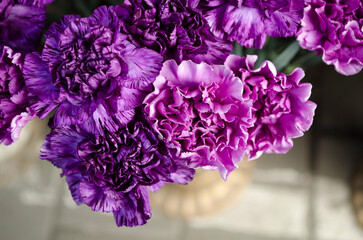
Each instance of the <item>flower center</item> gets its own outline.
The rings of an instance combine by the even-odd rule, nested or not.
[[[102,28],[96,27],[88,33],[70,44],[65,46],[67,48],[62,51],[63,64],[61,66],[61,76],[63,80],[59,84],[76,98],[82,97],[81,99],[89,98],[94,99],[98,97],[97,93],[104,92],[110,92],[115,86],[113,79],[121,72],[121,61],[119,57],[110,50],[112,47],[114,40],[114,35],[110,29],[103,27]]]
[[[145,151],[145,145],[149,145],[150,143],[147,139],[141,140],[138,136],[134,137],[125,132],[123,133],[113,134],[109,133],[106,137],[99,136],[94,141],[90,140],[85,140],[78,145],[78,157],[82,160],[87,172],[89,175],[89,180],[96,185],[104,187],[111,187],[117,191],[128,192],[140,183],[146,185],[153,182],[153,180],[148,178],[143,170],[145,166],[149,165],[154,156],[152,152]]]
[[[291,102],[287,94],[285,93],[277,93],[273,91],[272,91],[263,97],[261,97],[261,99],[257,105],[255,105],[257,109],[257,113],[260,117],[261,122],[264,124],[275,124],[280,117],[284,114],[290,113],[291,109]]]

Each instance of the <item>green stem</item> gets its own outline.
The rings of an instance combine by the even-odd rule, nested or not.
[[[315,51],[314,51],[303,55],[303,56],[295,60],[293,63],[295,65],[303,67],[311,66],[320,64],[322,61],[320,56],[317,56]]]
[[[242,46],[236,42],[235,41],[234,46],[233,53],[239,56],[243,56],[244,52],[243,46]]]
[[[296,55],[299,52],[300,48],[299,43],[296,41],[294,41],[273,61],[275,65],[277,70],[280,71],[286,67]]]

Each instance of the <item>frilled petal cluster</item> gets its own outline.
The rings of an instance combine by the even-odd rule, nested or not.
[[[164,60],[173,59],[179,63],[183,60],[192,60],[198,63],[204,61],[210,64],[222,64],[233,48],[232,43],[221,39],[212,34],[206,20],[198,8],[198,1],[194,0],[129,0],[125,1],[126,7],[118,6],[118,13],[120,18],[124,19],[124,23],[122,27],[122,31],[129,36],[134,43],[142,47],[146,47],[154,50],[163,55]]]
[[[9,46],[16,51],[25,52],[29,52],[33,50],[38,46],[41,35],[42,28],[43,28],[46,15],[44,6],[53,1],[47,0],[3,0],[0,4],[0,44]]]
[[[194,170],[186,167],[183,161],[170,153],[163,142],[159,140],[140,114],[136,119],[116,132],[107,132],[102,135],[95,133],[86,126],[67,126],[54,128],[46,138],[41,150],[41,158],[48,160],[63,170],[62,175],[66,177],[72,195],[77,204],[87,204],[93,211],[112,212],[118,226],[135,226],[144,224],[151,216],[151,212],[147,187],[153,188],[165,183],[172,183],[185,184],[193,178]]]
[[[154,130],[160,134],[168,147],[176,150],[178,156],[185,159],[189,166],[196,167],[204,167],[210,169],[219,169],[224,180],[232,170],[236,168],[236,163],[242,160],[248,136],[247,128],[251,126],[251,102],[243,100],[242,96],[243,90],[243,85],[241,80],[233,75],[232,71],[221,65],[211,66],[205,63],[197,64],[190,61],[183,61],[179,66],[173,59],[165,62],[160,74],[154,83],[155,90],[146,97],[144,102],[146,105],[144,109]]]
[[[293,36],[296,32],[298,26],[303,15],[304,0],[272,0],[268,1],[256,0],[201,0],[200,7],[206,12],[205,15],[213,32],[217,35],[232,41],[238,41],[238,43],[246,47],[262,48],[266,40],[266,36],[277,37],[284,37]]]
[[[10,48],[5,46],[1,49],[0,70],[0,143],[7,145],[12,143],[18,139],[21,130],[25,125],[25,124],[36,116],[29,108],[29,94],[25,86],[24,73],[24,56],[20,53],[16,53]]]
[[[303,70],[299,68],[289,75],[277,72],[275,67],[270,61],[264,61],[258,69],[252,69],[258,57],[256,56],[239,57],[235,55],[230,55],[226,61],[226,66],[232,70],[236,76],[240,77],[244,83],[244,89],[243,98],[248,99],[253,101],[252,113],[254,125],[248,129],[249,136],[247,146],[250,159],[258,158],[262,153],[286,153],[293,145],[292,138],[303,136],[303,132],[308,130],[312,123],[316,104],[308,100],[311,93],[311,84],[307,83],[299,83],[304,76]]]
[[[334,65],[337,72],[346,75],[352,75],[361,71],[363,67],[363,2],[360,0],[333,0],[329,1],[317,0],[308,0],[304,10],[304,17],[297,35],[297,39],[302,47],[311,51],[315,50],[322,58],[325,63],[329,65]]]
[[[134,109],[142,103],[147,88],[154,80],[162,66],[162,56],[155,51],[145,48],[139,48],[127,40],[127,36],[119,32],[121,21],[117,16],[113,7],[104,6],[99,8],[88,18],[70,15],[64,17],[60,23],[54,23],[45,34],[46,40],[41,58],[34,53],[27,61],[27,68],[33,70],[35,76],[29,79],[29,86],[34,93],[40,96],[43,102],[58,107],[55,116],[55,126],[66,126],[76,124],[81,124],[93,118],[94,122],[99,130],[104,127],[110,131],[114,131],[131,120],[134,114]]]

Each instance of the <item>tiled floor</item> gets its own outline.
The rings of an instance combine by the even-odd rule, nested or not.
[[[314,99],[319,105],[314,126],[303,138],[296,139],[294,148],[287,155],[266,155],[255,161],[256,165],[252,173],[252,181],[238,197],[237,204],[224,211],[210,216],[198,217],[187,221],[167,218],[160,209],[153,209],[153,217],[147,225],[136,228],[117,228],[111,215],[92,212],[87,206],[75,206],[66,187],[64,179],[59,179],[59,170],[44,161],[31,161],[30,167],[15,179],[0,189],[0,240],[59,240],[140,239],[161,240],[165,239],[188,240],[200,239],[253,240],[363,240],[363,230],[358,227],[351,204],[349,183],[352,171],[356,163],[363,160],[363,94],[360,93],[363,86],[362,74],[348,78],[340,76],[332,71],[325,69],[314,69],[322,74],[318,77],[313,78],[313,69],[307,76],[314,84]],[[5,154],[4,148],[0,148],[1,154]],[[5,163],[0,159],[0,167]],[[35,156],[30,153],[27,158]]]

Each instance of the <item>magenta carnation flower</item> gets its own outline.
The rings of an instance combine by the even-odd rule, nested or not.
[[[301,24],[302,26],[296,35],[301,47],[312,51],[316,51],[318,55],[322,55],[322,59],[326,64],[335,66],[335,70],[340,73],[346,75],[352,75],[357,73],[362,70],[363,66],[363,2],[360,0],[350,0],[346,1],[340,0],[325,1],[321,0],[308,0],[304,12],[304,17]]]
[[[12,143],[18,139],[21,130],[27,122],[33,119],[37,115],[29,109],[29,99],[28,92],[25,85],[24,74],[24,56],[20,53],[16,53],[10,48],[5,46],[1,49],[0,70],[0,143],[7,145]]]
[[[106,132],[101,135],[96,133],[84,126],[74,126],[56,127],[46,138],[41,151],[41,158],[49,161],[63,170],[62,175],[66,177],[72,196],[77,204],[87,204],[93,211],[113,212],[117,226],[135,226],[144,224],[151,216],[151,211],[147,187],[154,189],[165,183],[172,183],[185,184],[191,180],[194,174],[194,170],[189,168],[178,158],[172,155],[165,145],[154,133],[139,114],[135,119],[126,126],[121,128],[116,132]]]
[[[163,139],[168,147],[175,150],[178,157],[184,158],[190,167],[203,167],[209,169],[219,169],[223,178],[226,179],[229,174],[243,158],[248,137],[248,132],[247,128],[251,126],[251,102],[243,100],[242,96],[243,90],[243,84],[241,80],[233,75],[232,71],[222,65],[210,66],[205,63],[197,64],[190,61],[183,61],[179,66],[173,59],[165,62],[160,74],[154,83],[155,90],[146,97],[144,102],[146,105],[144,109],[153,128]]]
[[[139,48],[127,40],[127,36],[119,32],[121,21],[116,15],[113,7],[104,6],[95,10],[94,14],[87,18],[82,18],[78,16],[65,16],[60,23],[54,23],[45,34],[46,40],[41,59],[35,55],[28,59],[28,68],[33,69],[34,77],[28,80],[33,92],[41,97],[41,101],[58,106],[55,116],[55,126],[64,126],[82,123],[92,118],[99,130],[104,127],[113,132],[131,120],[134,114],[134,108],[141,105],[147,88],[154,80],[162,66],[162,56],[152,50],[145,48]]]
[[[124,19],[122,31],[129,36],[134,43],[142,47],[146,47],[154,50],[160,53],[164,58],[164,60],[173,59],[179,63],[183,60],[192,60],[198,63],[204,61],[210,64],[222,64],[233,48],[232,42],[226,41],[213,35],[211,32],[207,22],[202,13],[197,7],[198,0],[125,0],[126,7],[119,6],[118,10],[119,16]]]
[[[254,124],[248,131],[249,135],[247,145],[250,159],[258,158],[262,153],[286,153],[293,145],[292,138],[301,137],[304,131],[308,130],[312,123],[316,104],[308,100],[311,93],[311,84],[307,83],[299,83],[304,76],[303,70],[299,68],[289,75],[277,72],[275,67],[272,62],[267,61],[263,62],[259,68],[253,69],[257,56],[240,57],[232,55],[227,58],[225,65],[234,72],[236,76],[240,77],[244,83],[244,89],[243,98],[253,100],[252,113]]]
[[[41,36],[41,31],[44,25],[46,15],[44,6],[53,1],[47,0],[3,0],[0,4],[0,44],[9,46],[16,51],[25,52],[29,52],[35,49],[38,45],[39,40]]]
[[[236,41],[240,44],[246,47],[262,48],[266,40],[266,36],[277,37],[284,37],[293,36],[296,32],[298,26],[303,15],[304,0],[272,0],[268,1],[254,0],[243,1],[239,0],[201,0],[201,6],[205,11],[206,17],[213,32],[217,35],[232,41]]]

